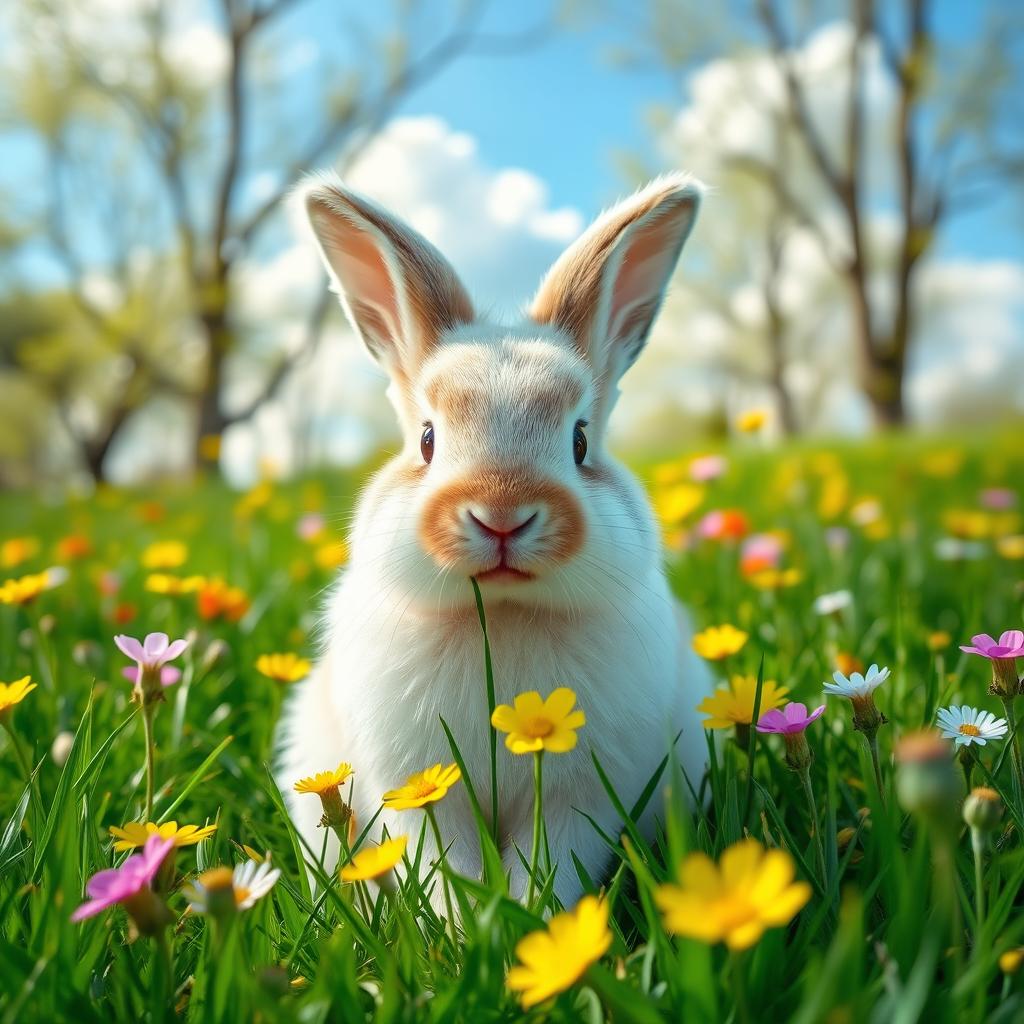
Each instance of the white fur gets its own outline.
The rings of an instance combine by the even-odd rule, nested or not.
[[[691,650],[689,629],[663,574],[659,533],[641,486],[605,449],[603,419],[594,408],[608,382],[560,331],[528,321],[511,328],[475,322],[445,330],[422,363],[402,367],[406,384],[392,395],[406,425],[406,444],[395,463],[408,468],[420,463],[418,422],[432,421],[436,438],[434,458],[419,481],[398,483],[387,469],[370,484],[360,500],[351,535],[352,560],[329,600],[324,620],[323,655],[312,676],[296,688],[282,723],[278,778],[300,831],[315,851],[322,846],[317,798],[291,792],[294,781],[347,760],[355,766],[354,807],[358,822],[367,822],[380,806],[380,795],[416,771],[453,760],[439,720],[443,716],[457,740],[482,803],[488,804],[490,768],[483,646],[469,577],[491,564],[494,542],[467,529],[459,557],[440,567],[420,545],[421,510],[438,489],[486,467],[522,467],[564,486],[582,506],[585,527],[582,547],[566,562],[546,558],[548,524],[543,506],[533,527],[514,544],[513,556],[538,572],[531,582],[483,583],[498,703],[511,703],[520,692],[570,686],[588,718],[575,751],[546,758],[544,799],[558,895],[565,905],[574,902],[581,888],[569,854],[572,849],[594,879],[603,877],[608,853],[582,810],[613,836],[622,828],[590,760],[593,749],[627,806],[633,803],[681,729],[677,752],[695,786],[703,770],[706,746],[694,708],[708,687],[707,670]],[[498,747],[500,845],[515,893],[523,890],[524,876],[515,847],[528,854],[532,824],[532,760]],[[477,833],[463,784],[435,806],[453,869],[471,875],[480,873]],[[465,396],[470,421],[452,421],[426,397],[437,381]],[[420,836],[422,812],[384,812],[373,832]],[[535,398],[557,381],[580,397],[555,423]],[[593,418],[586,466],[601,471],[587,474],[574,464],[571,440],[575,422]],[[328,865],[338,856],[330,842]],[[396,288],[417,287],[403,278]],[[418,237],[399,226],[412,244]]]

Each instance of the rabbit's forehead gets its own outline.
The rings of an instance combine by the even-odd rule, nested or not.
[[[520,341],[507,339],[496,343],[452,343],[442,346],[423,369],[422,396],[426,409],[452,423],[479,424],[495,416],[528,417],[549,425],[557,425],[585,405],[591,390],[591,379],[587,364],[567,347],[544,341]]]

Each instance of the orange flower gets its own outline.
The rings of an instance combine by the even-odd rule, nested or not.
[[[86,536],[78,534],[74,534],[63,537],[56,545],[56,554],[59,561],[70,561],[87,557],[93,552],[93,546],[91,540]]]
[[[235,623],[244,616],[250,605],[249,599],[245,592],[239,588],[230,586],[221,579],[215,578],[205,582],[197,593],[197,609],[200,616],[207,621],[222,618]]]

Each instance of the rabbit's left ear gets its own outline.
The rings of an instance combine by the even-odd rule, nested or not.
[[[528,312],[533,320],[553,326],[567,333],[591,364],[596,376],[611,388],[639,354],[645,344],[679,254],[695,220],[702,192],[700,184],[688,175],[677,174],[660,178],[604,214],[562,255],[545,278]]]

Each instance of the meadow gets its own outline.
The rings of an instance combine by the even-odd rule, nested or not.
[[[1023,789],[1013,726],[1019,665],[960,650],[973,636],[1021,629],[1024,598],[1024,453],[1014,432],[969,439],[884,439],[856,445],[762,447],[755,436],[716,453],[679,452],[640,465],[664,528],[670,578],[702,631],[698,640],[723,688],[709,704],[706,735],[682,739],[709,745],[706,777],[688,780],[670,758],[643,796],[663,808],[653,842],[635,827],[629,807],[621,834],[608,836],[610,875],[584,881],[589,895],[579,908],[555,906],[541,855],[523,850],[536,869],[536,891],[523,903],[508,896],[485,821],[479,820],[486,879],[460,878],[439,865],[420,883],[411,869],[428,816],[411,807],[408,844],[390,864],[363,840],[372,823],[348,820],[343,802],[360,769],[308,785],[349,848],[347,878],[315,868],[313,886],[271,772],[274,726],[288,689],[316,655],[316,619],[324,590],[347,558],[343,529],[363,472],[262,483],[242,495],[213,480],[127,490],[104,487],[89,497],[0,496],[0,680],[24,685],[0,691],[0,1021],[609,1021],[649,1024],[659,1021],[1008,1021],[1024,1019]],[[134,662],[112,638],[156,633],[189,642],[164,665],[128,680]],[[152,820],[174,841],[132,849],[147,819],[147,732],[152,725]],[[116,868],[99,913],[72,921],[95,873]],[[946,716],[960,744],[935,732],[939,710],[964,705],[1011,721],[1002,734],[988,718]],[[857,699],[822,692],[837,670],[844,681],[869,672]],[[425,898],[429,886],[447,888],[455,922]],[[491,779],[459,778],[486,807]],[[514,755],[498,734],[497,770]],[[536,680],[542,696],[573,680]],[[546,751],[544,773],[558,772],[558,750]],[[588,751],[586,724],[576,729],[579,751]],[[481,633],[481,695],[488,689]]]

